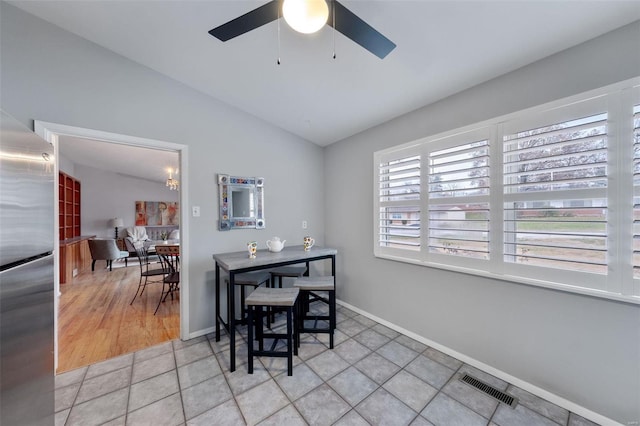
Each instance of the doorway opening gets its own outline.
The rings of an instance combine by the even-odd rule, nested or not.
[[[154,336],[145,336],[145,327],[164,323],[155,317],[147,315],[146,305],[153,305],[152,314],[158,301],[152,292],[160,292],[162,285],[148,285],[142,298],[136,298],[133,305],[129,304],[138,285],[140,270],[136,261],[125,267],[119,263],[120,268],[109,269],[100,267],[78,275],[78,286],[74,287],[75,306],[82,302],[76,299],[84,298],[101,310],[98,316],[88,308],[93,316],[91,324],[83,318],[78,318],[78,324],[69,320],[71,302],[64,298],[63,292],[71,287],[61,286],[59,268],[56,268],[55,283],[55,366],[58,373],[82,366],[77,364],[86,361],[86,365],[122,354],[142,349],[141,344],[149,346],[158,343],[155,339],[187,338],[188,332],[189,305],[188,300],[189,291],[188,268],[189,263],[188,244],[189,240],[187,206],[188,181],[187,164],[188,149],[185,145],[35,120],[35,132],[54,145],[55,154],[56,179],[61,168],[61,152],[66,142],[96,144],[101,153],[96,152],[94,157],[101,170],[105,168],[105,160],[127,163],[127,150],[141,150],[166,158],[174,158],[175,162],[170,167],[179,171],[179,191],[178,203],[182,211],[179,220],[181,277],[178,307],[179,325],[175,321],[176,303],[161,306],[158,315],[162,315],[163,307],[168,306],[165,314],[174,316],[172,324],[179,328],[178,336],[173,335],[157,329]],[[157,168],[164,177],[141,177],[129,166],[130,174],[122,171],[116,173],[118,166],[104,172],[104,177],[116,177],[116,193],[125,194],[128,188],[121,182],[127,180],[135,186],[164,186],[163,179],[168,178],[167,164],[158,164]],[[112,217],[94,218],[92,222],[82,224],[92,236],[98,227],[105,226]],[[131,219],[118,234],[126,237],[126,227],[134,225],[135,205],[124,208]],[[72,365],[66,362],[68,351],[77,345],[73,352],[81,351],[83,346],[88,346],[85,354],[74,353]],[[59,194],[56,188],[55,229],[59,229]],[[90,346],[80,342],[79,332],[94,334],[84,338],[95,339]],[[114,232],[113,228],[104,231],[99,237],[114,238]],[[105,348],[103,341],[105,336],[110,336],[113,347]],[[142,339],[132,338],[136,326],[140,329]],[[55,250],[55,264],[60,265],[60,250]],[[55,246],[60,247],[60,234],[56,232]],[[104,190],[110,184],[104,181],[97,190]],[[114,327],[123,332],[121,336],[112,336],[119,332],[109,328]],[[86,174],[93,169],[82,166],[82,171]],[[170,191],[172,197],[176,196],[175,191]],[[90,192],[90,187],[81,189]],[[160,200],[141,200],[146,201],[164,201]]]

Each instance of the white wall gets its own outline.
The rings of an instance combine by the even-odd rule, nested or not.
[[[330,146],[325,151],[325,193],[331,195],[325,209],[326,243],[339,249],[339,298],[365,311],[588,409],[623,423],[640,420],[640,306],[612,301],[375,258],[373,254],[373,152],[382,149],[453,129],[640,75],[640,22],[628,26],[401,117]]]
[[[75,176],[75,163],[74,163],[67,157],[62,154],[58,153],[58,166],[60,171],[65,173],[71,176]]]
[[[188,173],[189,189],[187,194],[190,204],[201,206],[201,217],[190,219],[188,267],[190,282],[190,302],[189,331],[192,335],[214,326],[214,264],[211,254],[245,249],[247,241],[258,240],[263,248],[266,240],[275,235],[292,242],[301,241],[306,232],[323,238],[325,228],[322,214],[323,190],[323,155],[320,147],[237,110],[9,5],[0,2],[0,84],[2,108],[31,128],[33,119],[188,145],[188,166],[181,174]],[[261,176],[265,178],[265,208],[267,229],[217,232],[218,211],[216,173],[246,176]],[[303,231],[300,225],[303,218],[309,221],[309,230]],[[191,207],[181,206],[183,212]]]
[[[170,190],[162,183],[125,176],[99,169],[76,164],[74,177],[81,181],[81,193],[82,235],[95,235],[99,237],[113,238],[115,230],[108,225],[108,220],[115,217],[121,217],[125,226],[119,229],[119,237],[126,237],[126,228],[135,225],[135,201],[162,201],[179,202],[179,192]]]

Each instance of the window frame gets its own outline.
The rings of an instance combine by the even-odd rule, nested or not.
[[[573,120],[579,117],[591,116],[600,112],[609,110],[610,95],[598,96],[545,110],[531,116],[521,117],[503,122],[498,142],[504,145],[504,137],[525,129],[532,129],[547,126],[553,123],[561,123]],[[564,284],[588,288],[594,290],[604,289],[607,285],[608,275],[555,268],[548,268],[508,262],[503,262],[504,274],[515,276],[534,276],[549,282],[560,281]],[[612,175],[614,169],[609,158],[607,162],[608,169],[607,188],[570,189],[525,193],[503,193],[503,201],[502,206],[509,202],[524,201],[555,201],[571,199],[596,199],[605,198],[609,207],[608,189],[616,179]],[[608,154],[617,148],[610,138],[610,132],[607,131],[608,142],[607,147]],[[607,226],[608,230],[615,225],[608,214]],[[607,247],[611,247],[611,232],[607,238]],[[606,122],[609,127],[611,118],[609,113]],[[504,171],[504,164],[501,160],[499,167]],[[609,272],[612,267],[607,261]]]
[[[415,264],[501,280],[632,303],[640,305],[640,278],[633,279],[633,193],[640,197],[640,186],[634,188],[633,179],[633,140],[633,107],[640,104],[640,76],[628,80],[463,127],[386,149],[374,152],[374,255],[380,258]],[[510,263],[504,261],[504,200],[516,198],[503,194],[503,135],[527,128],[543,126],[576,118],[583,113],[587,116],[599,109],[607,114],[607,188],[568,191],[574,195],[582,195],[589,199],[600,198],[591,194],[602,194],[607,201],[607,274],[600,274]],[[429,252],[429,154],[464,141],[471,142],[483,139],[472,136],[489,134],[490,166],[489,259],[473,259]],[[420,250],[407,255],[406,250],[380,247],[378,243],[378,218],[380,206],[378,178],[380,160],[392,157],[404,150],[419,151],[421,164],[420,216],[421,220]],[[562,195],[544,193],[542,198],[554,197]]]
[[[420,163],[422,160],[419,144],[411,144],[392,151],[374,153],[375,177],[373,185],[375,209],[374,210],[374,252],[375,256],[401,260],[406,259],[412,261],[420,261],[420,250],[414,251],[390,247],[384,247],[379,244],[380,240],[380,213],[382,208],[398,206],[417,207],[421,210],[421,197],[416,200],[390,201],[384,201],[380,200],[380,167],[381,163],[387,163],[393,161],[416,156],[420,156]],[[422,167],[421,170],[421,181],[420,186],[422,192]],[[422,209],[420,213],[422,216]]]
[[[627,236],[619,242],[620,246],[627,244],[631,246],[631,253],[625,259],[629,264],[632,271],[634,267],[633,254],[633,226],[634,216],[633,212],[634,206],[633,196],[640,197],[640,185],[636,186],[633,184],[634,174],[633,167],[624,171],[624,174],[619,178],[630,182],[627,191],[632,194],[630,202],[631,207],[627,210],[623,204],[620,209],[621,221],[627,220],[631,221],[631,229]],[[640,84],[636,84],[634,87],[624,90],[621,97],[621,105],[630,105],[630,110],[625,112],[634,118],[634,109],[640,105]],[[631,279],[621,279],[622,287],[623,294],[640,294],[640,277],[634,278],[632,273]],[[629,142],[632,146],[630,152],[624,153],[617,158],[619,164],[634,164],[633,140]],[[630,132],[633,138],[634,126],[633,120],[621,121],[621,132]],[[616,247],[617,250],[622,250],[623,247]],[[622,114],[624,117],[625,113],[623,110]]]
[[[489,152],[490,162],[489,166],[491,170],[491,156],[494,148],[491,142],[495,136],[493,130],[489,125],[480,127],[434,139],[426,140],[422,147],[422,156],[425,173],[421,176],[423,185],[422,210],[426,214],[422,217],[428,217],[431,204],[439,204],[457,201],[462,202],[468,201],[469,203],[480,202],[492,203],[492,194],[479,196],[451,197],[443,199],[430,199],[428,195],[429,175],[428,176],[430,154],[442,150],[485,139],[489,141]],[[433,253],[429,251],[429,236],[428,232],[421,233],[422,247],[426,248],[422,257],[423,262],[437,264],[442,264],[468,268],[470,267],[483,271],[489,271],[491,267],[491,253],[493,248],[491,234],[489,240],[489,260]],[[493,184],[492,180],[493,170],[489,175],[490,189]],[[493,220],[491,208],[489,214],[489,224]],[[421,226],[421,229],[428,230],[428,226]]]

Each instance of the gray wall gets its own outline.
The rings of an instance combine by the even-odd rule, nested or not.
[[[170,190],[162,183],[125,176],[99,169],[75,164],[73,176],[81,182],[81,189],[82,203],[81,207],[82,221],[81,226],[83,235],[96,235],[100,237],[113,238],[115,230],[108,225],[108,220],[115,217],[123,218],[124,226],[119,229],[119,236],[123,238],[127,235],[125,228],[135,226],[135,201],[162,201],[179,202],[179,192]]]
[[[325,194],[331,194],[331,202],[325,207],[326,243],[339,249],[339,298],[381,318],[596,412],[625,423],[640,420],[640,306],[385,260],[373,257],[373,152],[414,140],[640,75],[640,22],[628,26],[558,54],[332,145],[325,150]]]
[[[320,147],[197,92],[179,83],[2,2],[0,6],[1,108],[30,127],[33,119],[183,144],[189,146],[189,163],[186,171],[190,184],[188,195],[190,204],[201,206],[201,217],[190,219],[189,259],[190,299],[189,333],[198,333],[214,325],[214,264],[211,257],[213,253],[246,249],[246,241],[257,240],[264,249],[265,241],[275,235],[294,243],[301,242],[306,233],[317,236],[321,245],[324,233],[322,214],[323,172],[323,155]],[[217,173],[265,177],[265,194],[266,230],[217,231]],[[309,229],[301,230],[302,219],[308,220]]]
[[[368,312],[621,422],[640,419],[639,350],[640,311],[636,306],[377,259],[372,256],[372,155],[373,151],[600,86],[640,74],[638,55],[639,25],[631,26],[477,87],[339,143],[324,150],[265,123],[6,4],[0,2],[0,84],[2,108],[29,126],[34,119],[189,145],[189,203],[201,206],[201,217],[190,220],[190,331],[194,333],[213,326],[213,267],[211,253],[243,249],[245,242],[254,239],[261,243],[275,235],[293,242],[308,234],[339,249],[340,298]],[[265,176],[267,230],[216,232],[217,208],[215,173]],[[306,232],[299,227],[303,218],[310,223]]]

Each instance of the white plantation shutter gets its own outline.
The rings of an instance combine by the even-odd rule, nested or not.
[[[633,221],[633,279],[640,279],[640,105],[635,105],[633,111],[633,178],[634,198]]]
[[[429,186],[428,190],[429,206],[429,253],[451,255],[483,259],[489,259],[489,227],[490,163],[488,138],[477,141],[461,143],[457,141],[445,148],[429,152]]]
[[[618,84],[420,140],[374,153],[374,254],[379,257],[434,267],[640,304],[640,77]]]
[[[504,260],[508,262],[533,266],[603,274],[607,274],[607,200],[606,196],[608,159],[607,124],[607,113],[603,112],[549,123],[532,129],[523,129],[504,135]]]
[[[377,162],[377,231],[378,249],[390,253],[397,251],[413,251],[418,253],[420,249],[420,204],[421,172],[420,155],[414,150],[404,150],[389,156],[383,156]]]
[[[607,113],[595,115],[559,123],[552,123],[543,127],[522,131],[504,136],[504,193],[521,193],[537,191],[553,191],[600,187],[607,187]]]
[[[419,200],[420,196],[420,155],[380,163],[380,201],[391,201]]]

